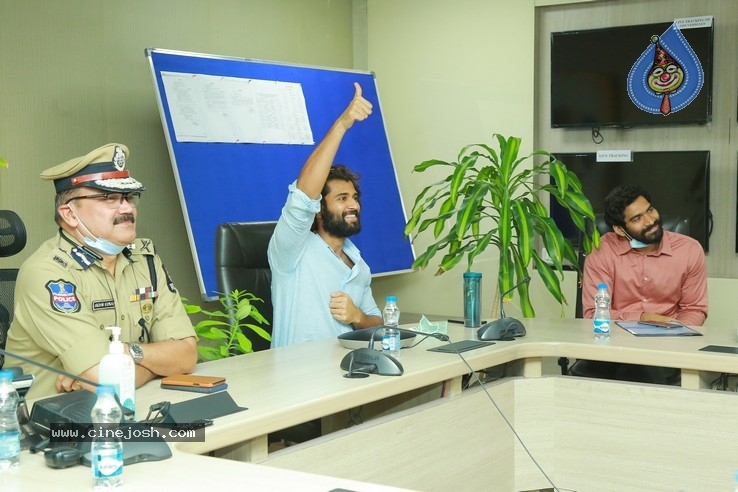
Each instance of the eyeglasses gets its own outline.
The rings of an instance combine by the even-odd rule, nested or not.
[[[68,205],[71,201],[79,199],[97,199],[105,204],[112,209],[116,209],[122,205],[124,200],[129,204],[135,207],[137,206],[140,199],[141,193],[139,192],[130,192],[126,193],[105,193],[77,196],[69,199],[64,203]]]

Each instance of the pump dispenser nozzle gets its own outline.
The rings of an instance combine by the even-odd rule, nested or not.
[[[105,328],[111,331],[113,340],[111,341],[110,346],[109,353],[114,354],[122,354],[124,349],[123,343],[120,340],[121,328],[117,326],[109,326]]]

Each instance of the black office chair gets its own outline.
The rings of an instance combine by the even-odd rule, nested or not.
[[[593,377],[608,379],[620,379],[644,382],[654,382],[664,384],[673,384],[678,375],[676,371],[666,368],[583,360],[577,360],[569,367],[569,359],[561,356],[558,361],[562,375],[569,375]],[[664,230],[689,235],[689,219],[679,216],[661,215],[662,226]],[[582,281],[582,276],[586,255],[580,243],[578,257],[579,271],[577,281],[577,288],[575,314],[577,318],[583,318]],[[611,228],[605,223],[604,214],[596,214],[596,225],[600,235],[611,232]]]
[[[215,253],[216,269],[216,279],[218,291],[223,294],[228,294],[235,290],[246,291],[262,299],[263,303],[256,304],[260,312],[269,323],[264,329],[271,334],[271,324],[273,320],[273,307],[271,299],[271,272],[267,257],[267,249],[269,241],[273,233],[276,222],[257,222],[251,223],[237,222],[219,224],[216,234],[216,249]],[[250,337],[255,351],[269,349],[270,343],[260,337]]]
[[[259,311],[271,324],[264,328],[271,333],[271,325],[273,318],[273,307],[271,299],[271,272],[267,256],[268,244],[277,222],[230,222],[219,225],[216,234],[216,279],[219,292],[229,293],[236,289],[250,292],[264,301],[262,305],[258,305]],[[269,442],[283,441],[288,444],[306,441],[321,436],[321,421],[318,419],[270,434]],[[254,350],[269,349],[269,343],[259,337],[252,337]]]
[[[0,210],[0,257],[9,257],[15,255],[25,247],[27,239],[25,225],[16,212],[9,210]],[[5,348],[7,335],[14,312],[14,292],[18,271],[17,267],[0,269],[0,348]],[[0,369],[4,364],[4,356],[0,355]]]

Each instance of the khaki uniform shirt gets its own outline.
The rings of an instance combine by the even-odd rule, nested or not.
[[[56,237],[49,239],[21,265],[16,285],[14,318],[8,334],[7,347],[8,351],[77,375],[98,364],[103,356],[108,353],[111,333],[106,326],[121,326],[121,341],[145,343],[196,336],[192,324],[185,312],[179,295],[170,280],[150,240],[138,238],[130,248],[118,255],[114,276],[101,266],[100,262],[78,245],[69,242],[58,233]],[[55,385],[57,374],[6,356],[6,366],[21,366],[25,372],[34,374],[36,378],[27,396],[32,399],[56,394]],[[152,285],[148,257],[152,257],[156,275],[156,290]],[[142,323],[147,327],[150,339],[143,328]]]

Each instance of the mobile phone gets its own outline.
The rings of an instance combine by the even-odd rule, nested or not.
[[[161,382],[162,387],[167,386],[178,386],[200,388],[211,388],[225,383],[226,379],[225,377],[215,376],[209,376],[186,374],[180,375],[172,375],[163,378]]]
[[[171,385],[161,384],[161,389],[167,389],[174,390],[195,392],[202,393],[213,393],[227,389],[228,385],[227,383],[223,383],[218,385],[207,387],[193,386],[175,385]]]
[[[674,328],[683,327],[684,325],[678,322],[670,321],[639,321],[640,324],[659,327],[664,328]]]

